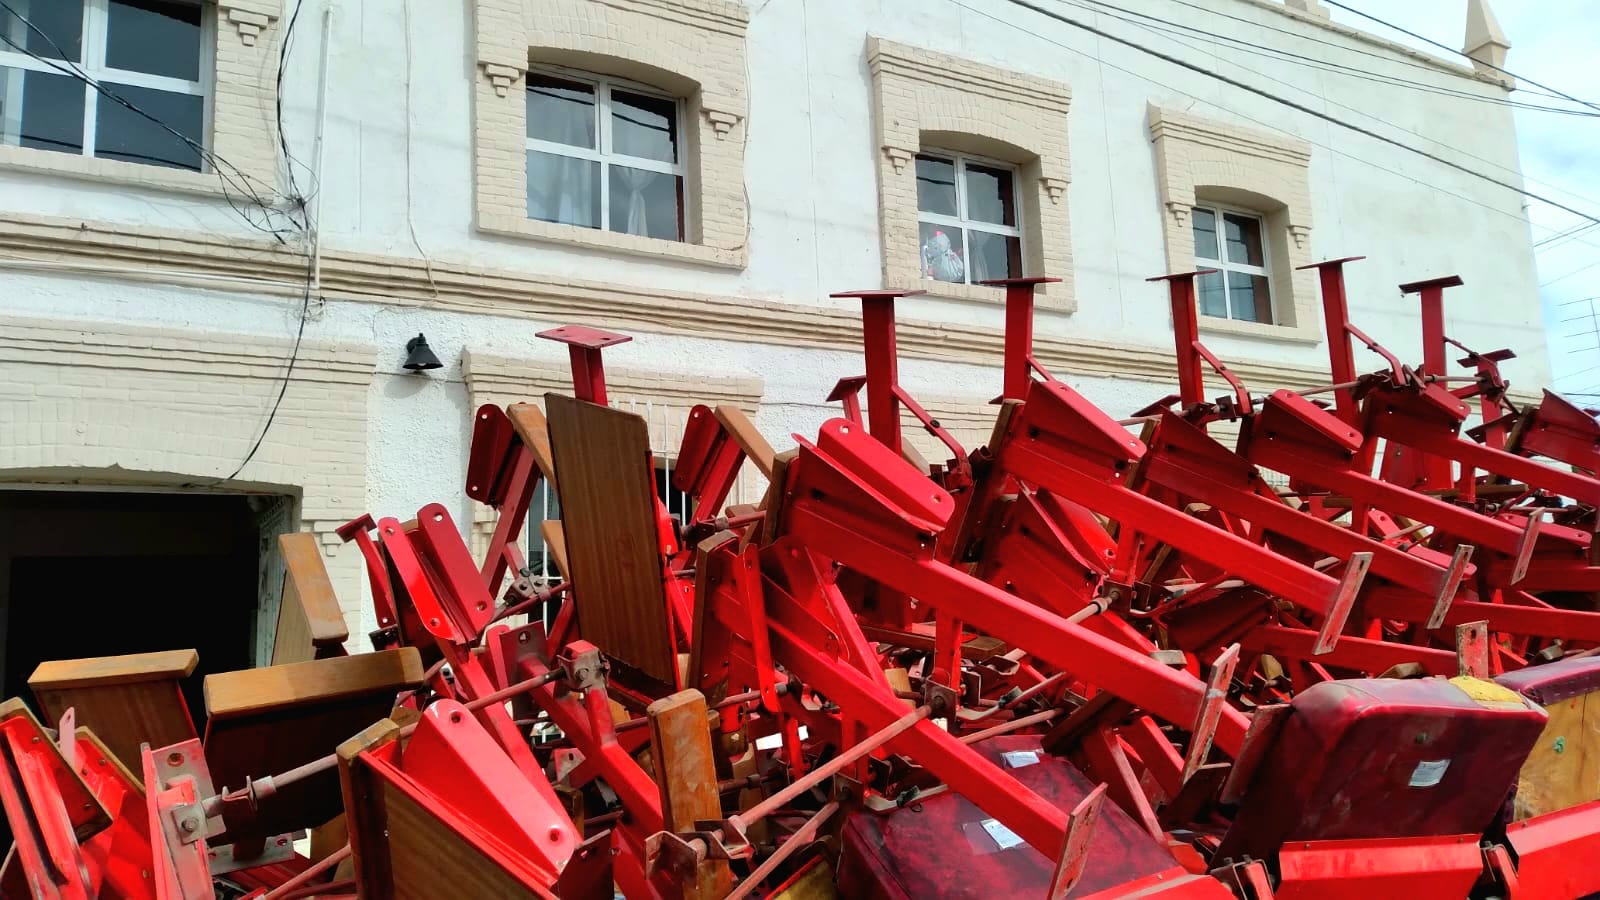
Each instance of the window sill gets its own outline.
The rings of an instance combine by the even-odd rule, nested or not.
[[[0,146],[0,169],[35,173],[103,183],[126,185],[214,197],[226,197],[222,180],[216,175],[108,159],[100,159],[14,146]]]
[[[898,279],[887,287],[897,290],[914,290],[923,291],[929,297],[999,305],[1004,303],[1005,297],[1004,289],[985,285],[959,284],[931,279],[917,279],[911,280]]]
[[[1226,334],[1283,342],[1317,345],[1323,339],[1318,328],[1299,325],[1277,325],[1235,320],[1205,315],[1199,315],[1198,320],[1201,333]]]
[[[590,249],[604,250],[631,255],[730,269],[744,269],[747,263],[745,249],[731,250],[681,242],[664,240],[499,215],[479,215],[478,229],[482,232]]]

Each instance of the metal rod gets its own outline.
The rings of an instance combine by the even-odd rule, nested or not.
[[[257,780],[255,789],[264,794],[271,793],[337,766],[338,758],[336,753],[331,753],[282,773]],[[540,687],[554,680],[565,677],[564,670],[554,669],[465,703],[465,708],[474,711]],[[225,796],[220,794],[204,800],[203,809],[208,817],[217,813],[221,808]],[[403,737],[411,734],[419,723],[414,722],[400,728],[399,736]],[[248,788],[227,795],[235,798],[246,796]]]
[[[322,900],[342,900],[342,898],[355,898],[359,895],[354,892],[356,885],[355,879],[349,878],[318,885],[308,885],[274,900],[302,900],[306,898],[316,897]]]
[[[1349,390],[1359,386],[1361,382],[1357,380],[1304,389],[1294,392],[1302,396],[1311,396],[1344,390]]]
[[[1059,707],[1019,718],[1003,723],[960,737],[960,741],[965,744],[972,744],[990,737],[1011,732],[1032,725],[1047,722],[1059,716],[1063,712]]]
[[[795,832],[748,876],[740,882],[728,896],[726,900],[742,900],[747,897],[789,858],[794,852],[810,843],[823,825],[837,812],[839,805],[837,801],[831,801],[823,807]]]
[[[758,689],[730,696],[715,704],[708,706],[708,710],[719,710],[730,707],[761,700],[761,693]],[[638,717],[614,724],[614,731],[619,732],[642,727],[649,722],[649,717]],[[776,685],[777,692],[781,695],[787,691],[787,682]]]
[[[322,874],[335,867],[352,854],[351,845],[347,844],[265,894],[260,900],[280,900],[302,886],[308,884]]]
[[[844,769],[928,717],[931,713],[931,707],[925,704],[916,708],[889,725],[793,782],[786,787],[745,812],[731,818],[746,826],[758,821]]]
[[[562,583],[540,590],[536,596],[507,607],[498,612],[491,621],[496,622],[526,612],[535,607],[565,593],[570,587],[571,582]]]
[[[1063,680],[1069,673],[1063,671],[1050,676],[1023,691],[1004,705],[998,705],[966,721],[968,725],[991,717],[1004,709],[1011,708],[1029,699]]]

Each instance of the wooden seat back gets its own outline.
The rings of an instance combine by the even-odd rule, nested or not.
[[[219,791],[242,789],[246,779],[278,774],[320,757],[344,740],[391,713],[398,693],[422,684],[423,666],[417,648],[405,647],[385,651],[208,675],[203,685],[208,715],[204,747],[213,781]],[[283,787],[260,804],[255,822],[243,827],[246,834],[266,836],[322,825],[342,811],[336,773],[329,771]],[[229,822],[230,837],[240,827]]]
[[[58,721],[68,708],[74,708],[76,721],[92,729],[127,769],[139,772],[141,765],[140,743],[163,747],[196,738],[196,730],[180,684],[198,665],[198,653],[193,649],[81,659],[47,661],[38,665],[28,682],[46,719]]]
[[[280,554],[286,567],[272,659],[274,665],[342,655],[349,631],[330,580],[316,536],[306,531],[279,535]]]
[[[645,420],[638,415],[552,393],[545,400],[561,510],[562,527],[569,570],[562,572],[574,584],[579,635],[606,650],[609,655],[664,685],[676,685],[677,667],[657,521],[653,464]]]

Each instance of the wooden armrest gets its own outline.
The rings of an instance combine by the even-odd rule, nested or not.
[[[534,455],[535,461],[546,481],[554,487],[556,475],[546,419],[539,407],[530,403],[516,403],[506,408],[507,415],[519,437]]]
[[[736,406],[726,404],[717,406],[714,411],[716,417],[747,456],[766,477],[771,478],[775,452],[772,446],[759,431],[741,409]]]

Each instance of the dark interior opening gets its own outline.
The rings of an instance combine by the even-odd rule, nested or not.
[[[197,729],[204,729],[203,679],[206,674],[252,666],[258,603],[260,537],[249,499],[243,495],[28,490],[0,493],[0,696],[22,696],[38,710],[26,682],[40,661],[195,648],[199,666],[183,686]]]

